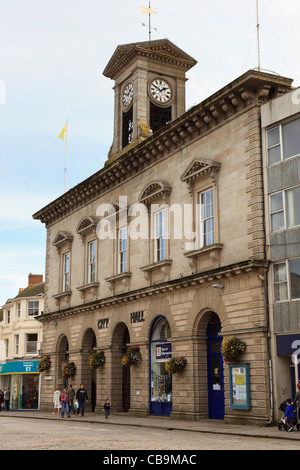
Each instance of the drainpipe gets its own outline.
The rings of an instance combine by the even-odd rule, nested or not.
[[[269,382],[270,390],[270,415],[269,420],[266,424],[265,426],[271,426],[273,422],[274,409],[273,390],[273,376],[272,363],[270,343],[271,339],[270,325],[269,312],[269,307],[268,298],[269,300],[268,291],[268,279],[269,265],[265,273],[265,303],[266,307],[267,327],[267,337],[268,359]]]

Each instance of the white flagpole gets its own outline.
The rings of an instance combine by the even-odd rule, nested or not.
[[[68,130],[68,121],[67,119],[66,126],[66,137],[65,154],[65,160],[64,177],[64,194],[66,191],[66,179],[67,163],[67,146]]]
[[[259,27],[260,29],[259,18],[258,1],[259,0],[256,0],[256,4],[257,18],[257,36],[258,58],[258,71],[262,70],[261,69],[260,58],[260,34]]]
[[[149,41],[151,41],[151,4],[150,0],[149,1]]]

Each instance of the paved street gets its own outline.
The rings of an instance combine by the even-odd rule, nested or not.
[[[161,427],[134,426],[118,424],[115,417],[111,421],[93,422],[78,418],[64,418],[44,419],[8,416],[1,414],[0,423],[1,431],[0,450],[122,450],[126,451],[131,450],[181,451],[186,450],[196,451],[207,450],[299,450],[300,444],[297,433],[293,436],[286,433],[282,434],[278,431],[273,437],[246,436],[233,434],[218,434],[207,432],[198,432],[180,429]]]

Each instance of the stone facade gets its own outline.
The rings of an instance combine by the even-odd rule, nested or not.
[[[43,324],[43,353],[53,357],[53,368],[43,380],[41,408],[49,409],[55,385],[63,386],[59,366],[66,356],[77,365],[76,375],[71,380],[76,388],[82,381],[93,399],[92,408],[100,412],[106,398],[110,398],[113,411],[128,411],[132,414],[145,415],[151,413],[151,350],[153,328],[158,319],[165,318],[169,326],[168,343],[172,344],[172,356],[185,356],[187,364],[183,371],[172,376],[172,390],[167,399],[172,402],[171,417],[194,420],[213,416],[212,403],[214,392],[219,391],[224,404],[224,420],[265,424],[270,417],[268,362],[268,322],[265,304],[265,285],[256,277],[265,273],[268,266],[265,249],[260,120],[261,104],[290,90],[291,81],[281,77],[250,71],[145,140],[108,161],[104,168],[34,215],[47,226],[45,314],[39,319]],[[250,365],[251,408],[247,410],[232,409],[230,402],[228,365],[224,364],[224,379],[219,388],[210,387],[207,346],[208,327],[216,317],[220,323],[219,337],[237,336],[248,345],[241,360]],[[145,208],[148,235],[153,224],[150,204],[163,204],[170,213],[170,236],[165,242],[163,259],[157,261],[154,241],[150,236],[145,239],[128,237],[126,271],[118,272],[118,240],[100,237],[100,222],[103,218],[105,203],[116,209],[116,228],[120,227],[125,215],[129,229],[135,229],[140,216],[135,210]],[[198,233],[197,210],[201,195],[209,191],[213,201],[212,225],[215,232],[209,243],[202,242],[196,246],[190,244],[186,233],[177,236],[184,224],[184,214],[191,223],[190,229]],[[129,344],[141,348],[142,362],[128,369],[120,364],[125,348]],[[92,350],[105,351],[105,366],[91,371],[88,359]],[[90,283],[88,267],[88,246],[95,240],[95,275]],[[62,289],[64,257],[69,252],[69,276],[67,289]],[[122,197],[126,197],[127,207],[122,208]]]
[[[274,405],[276,417],[280,417],[279,405],[289,397],[294,397],[297,382],[300,378],[298,365],[292,359],[292,355],[297,352],[298,346],[293,344],[294,340],[299,341],[300,335],[299,313],[300,309],[300,292],[297,288],[297,277],[299,278],[299,270],[294,272],[294,279],[292,279],[290,261],[299,261],[300,257],[299,241],[300,237],[299,219],[296,214],[300,203],[300,192],[299,159],[300,149],[297,139],[300,127],[300,111],[299,88],[277,99],[263,105],[261,122],[262,130],[264,185],[265,190],[266,242],[270,264],[267,280],[269,293],[268,304],[270,315],[270,321],[273,371],[274,379]],[[279,143],[282,151],[278,161],[270,161],[268,157],[268,131],[280,129],[281,135],[285,135],[284,144],[281,137]],[[278,208],[277,213],[282,215],[282,224],[271,224],[274,212],[271,203],[273,197],[278,197],[283,202],[283,206]],[[275,290],[277,281],[284,281],[287,286],[287,290],[279,295]],[[297,131],[292,134],[284,134],[284,126],[287,130],[290,125],[295,126]],[[281,279],[277,279],[276,272],[276,267],[281,267],[285,273]],[[292,144],[295,150],[286,155],[283,148]],[[295,214],[294,219],[288,223],[288,214]],[[293,282],[296,288],[292,287]]]

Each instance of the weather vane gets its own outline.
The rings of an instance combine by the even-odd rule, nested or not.
[[[151,29],[158,30],[155,28],[151,28],[151,15],[153,14],[157,14],[158,12],[151,9],[151,4],[150,0],[149,1],[149,7],[145,7],[141,5],[141,13],[144,14],[148,14],[149,20],[149,25],[148,23],[149,29],[149,41],[151,41]],[[144,23],[141,24],[144,26],[146,26],[146,24]]]

